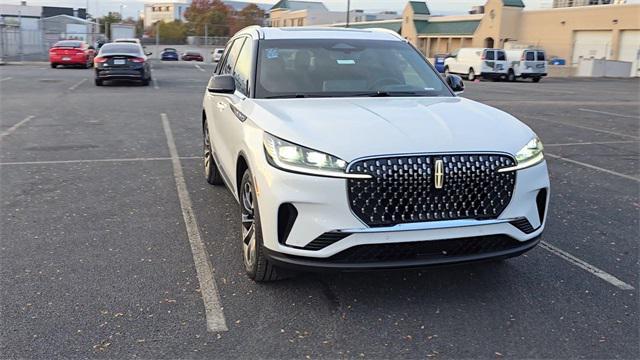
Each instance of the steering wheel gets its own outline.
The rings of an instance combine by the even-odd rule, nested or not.
[[[397,84],[402,85],[400,81],[398,79],[390,77],[385,77],[378,79],[370,86],[370,90],[371,89],[377,90],[377,88],[383,85],[392,85]]]

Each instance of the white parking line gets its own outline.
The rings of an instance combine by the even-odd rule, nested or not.
[[[199,70],[203,72],[207,71],[201,67],[199,66],[201,65],[195,64],[195,67]]]
[[[81,80],[70,87],[68,89],[71,91],[75,90],[76,88],[88,80],[85,78]]]
[[[15,131],[18,128],[34,118],[36,116],[28,116],[28,117],[19,122],[12,126],[8,129],[2,133],[0,135],[0,139],[5,137],[5,136],[9,135]]]
[[[173,160],[169,157],[158,157],[156,158],[125,158],[103,159],[90,159],[68,160],[42,161],[14,162],[0,162],[0,166],[23,165],[38,165],[61,164],[88,163],[101,162],[122,162],[155,161],[162,161]],[[198,156],[193,156],[191,157],[180,157],[179,160],[184,160],[203,159]]]
[[[540,242],[540,247],[582,269],[623,290],[634,290],[634,287],[627,283],[626,283],[612,275],[584,261],[579,259],[572,255],[554,246],[543,241]]]
[[[639,119],[640,117],[636,116],[627,115],[609,112],[596,110],[581,108],[577,109],[580,111],[607,115],[621,117],[626,118]]]
[[[545,151],[545,155],[550,157],[564,161],[596,170],[600,171],[631,180],[638,182],[640,182],[640,178],[635,177],[633,176],[620,173],[589,164],[581,162],[567,158],[557,155],[551,154]]]
[[[192,207],[192,203],[188,192],[176,146],[170,126],[167,115],[162,113],[161,118],[169,149],[172,161],[175,182],[191,249],[195,265],[197,275],[200,285],[201,293],[204,303],[208,330],[212,332],[228,331],[214,277],[213,268],[211,264],[203,241],[200,235],[195,215]]]
[[[626,137],[636,139],[640,139],[640,137],[632,135],[621,133],[600,129],[579,125],[567,123],[559,121],[538,117],[527,116],[523,116],[523,118],[527,118],[544,121],[554,123],[571,127],[581,128],[582,129],[614,135],[622,137]]]
[[[635,141],[632,140],[628,141],[614,141],[592,142],[582,142],[568,143],[544,144],[544,147],[563,146],[585,145],[594,145],[615,144],[637,143],[639,141]]]
[[[2,78],[1,77],[0,82],[6,81],[12,79],[12,77],[4,77],[6,78]]]

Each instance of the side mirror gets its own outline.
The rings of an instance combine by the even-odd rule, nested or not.
[[[461,77],[456,75],[451,75],[446,76],[445,80],[450,87],[456,94],[457,95],[462,94],[464,91],[464,84]]]
[[[232,75],[215,75],[210,78],[207,88],[208,91],[212,93],[222,93],[229,94],[234,93],[236,89],[235,84],[235,80]]]
[[[154,53],[150,52],[146,52],[145,55],[148,56],[152,55]]]

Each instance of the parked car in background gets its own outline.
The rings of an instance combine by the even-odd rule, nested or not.
[[[528,126],[503,111],[457,96],[465,87],[458,75],[439,76],[422,55],[397,33],[381,29],[300,28],[295,31],[254,27],[239,31],[229,42],[222,59],[204,91],[202,116],[204,173],[209,184],[227,186],[239,204],[237,219],[242,231],[237,239],[246,272],[255,281],[278,280],[281,268],[351,270],[411,267],[460,263],[517,256],[535,247],[544,228],[549,194],[549,178],[541,141]]]
[[[95,48],[85,42],[76,40],[65,40],[55,43],[49,50],[49,59],[51,67],[55,68],[59,65],[70,65],[79,66],[85,68],[89,68],[93,65],[93,61],[95,56]]]
[[[134,43],[140,45],[141,45],[141,41],[139,39],[135,38],[118,38],[120,39],[116,39],[112,42],[117,43]]]
[[[538,49],[521,49],[517,50],[510,50],[506,51],[508,63],[507,81],[515,81],[519,78],[525,79],[530,78],[534,82],[539,82],[543,76],[547,76],[547,67],[546,56],[544,50]]]
[[[147,60],[147,55],[151,55],[151,53],[145,54],[141,46],[133,43],[108,43],[101,48],[95,60],[95,86],[102,86],[104,81],[111,80],[134,80],[141,81],[144,86],[149,85],[151,78],[150,66]]]
[[[445,74],[457,74],[466,75],[468,80],[472,81],[477,78],[492,79],[496,80],[506,78],[508,68],[505,50],[500,49],[484,48],[460,48],[449,55],[445,61]]]
[[[434,64],[433,64],[436,70],[440,73],[444,73],[445,69],[445,61],[448,55],[449,54],[436,54],[434,57]]]
[[[200,62],[204,61],[203,57],[199,52],[195,51],[188,51],[184,53],[183,53],[181,58],[182,58],[183,61],[196,61]]]
[[[176,49],[174,48],[164,48],[160,54],[162,62],[163,61],[178,61],[179,59],[179,55]]]
[[[211,54],[212,62],[217,63],[215,62],[219,62],[224,52],[224,48],[217,48],[213,50],[212,50]]]

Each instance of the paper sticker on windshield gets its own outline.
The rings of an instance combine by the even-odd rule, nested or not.
[[[266,57],[269,59],[274,59],[279,57],[279,53],[277,48],[267,48],[266,51]]]
[[[350,59],[340,60],[342,59],[337,59],[336,62],[341,65],[351,65],[355,64],[355,60]]]

